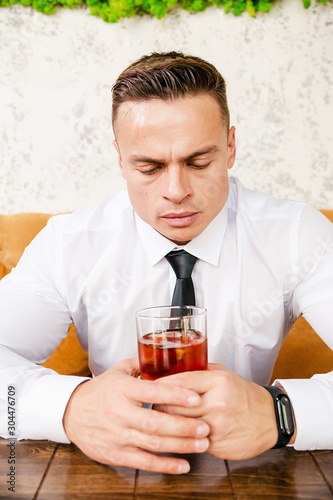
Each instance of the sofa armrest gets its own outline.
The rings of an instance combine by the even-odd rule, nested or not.
[[[309,378],[317,373],[326,373],[333,370],[333,351],[326,345],[302,316],[294,324],[285,341],[279,353],[271,379],[271,384],[275,379],[302,378]]]

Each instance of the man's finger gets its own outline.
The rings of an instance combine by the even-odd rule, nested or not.
[[[161,384],[177,386],[181,388],[190,390],[194,391],[198,394],[202,394],[206,392],[210,388],[211,384],[211,372],[207,371],[195,371],[191,372],[185,372],[177,374],[170,375],[157,380]]]
[[[183,387],[179,384],[166,383],[162,383],[160,381],[153,381],[137,380],[132,382],[127,388],[127,397],[142,404],[142,403],[163,404],[169,404],[187,407],[192,407],[199,406],[201,402],[200,396],[193,390]]]
[[[194,391],[199,395],[207,392],[212,387],[217,375],[220,379],[220,384],[222,384],[224,379],[227,382],[233,375],[232,371],[223,365],[219,364],[209,364],[209,370],[185,372],[167,376],[157,380],[162,384],[171,384]]]
[[[136,377],[138,377],[140,373],[139,362],[138,358],[131,358],[129,359],[123,360],[114,365],[113,369],[117,369],[129,375]]]
[[[219,363],[209,363],[207,369],[208,371],[219,370],[230,371],[228,372],[232,371],[224,365]]]
[[[192,418],[186,418],[183,416],[172,415],[154,410],[148,410],[144,409],[141,410],[139,420],[137,417],[131,421],[131,417],[127,417],[127,421],[131,427],[143,432],[148,435],[173,436],[182,437],[203,438],[209,435],[210,430],[209,426],[205,422]]]
[[[178,406],[166,405],[153,405],[153,409],[161,413],[165,413],[169,415],[178,416],[182,416],[187,418],[198,419],[203,419],[205,415],[202,407],[186,408]]]
[[[169,474],[184,474],[190,471],[190,465],[185,459],[170,457],[166,457],[162,455],[156,455],[147,451],[133,448],[124,448],[119,454],[117,451],[116,462],[111,453],[110,460],[110,465],[115,464],[142,470],[147,471]]]
[[[124,447],[131,446],[149,451],[163,453],[179,453],[177,454],[201,453],[207,451],[210,444],[208,438],[200,438],[196,439],[192,438],[187,438],[183,436],[178,437],[153,434],[146,434],[145,432],[141,432],[135,429],[128,429],[123,435],[122,440]]]

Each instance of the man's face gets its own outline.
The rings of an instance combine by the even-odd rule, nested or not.
[[[227,170],[233,166],[235,159],[235,130],[233,126],[228,133],[222,119],[220,108],[214,98],[207,94],[191,97],[179,98],[171,102],[155,99],[136,102],[130,101],[122,103],[119,109],[115,127],[116,138],[114,145],[119,155],[119,162],[122,175],[126,181],[130,199],[135,212],[146,222],[167,238],[180,245],[185,244],[201,233],[222,209],[228,197],[229,186]]]

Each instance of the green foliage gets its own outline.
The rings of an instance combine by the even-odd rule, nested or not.
[[[177,4],[182,8],[191,12],[203,11],[208,7],[213,5],[224,9],[225,13],[233,12],[234,15],[239,16],[246,10],[251,17],[256,17],[257,11],[267,13],[271,10],[272,4],[275,0],[0,0],[0,7],[10,7],[11,5],[19,3],[25,6],[31,6],[38,11],[47,14],[54,14],[58,7],[74,8],[78,5],[85,4],[90,8],[90,14],[100,16],[104,21],[113,23],[122,18],[138,15],[150,14],[155,16],[159,19],[165,16],[169,9],[173,8]],[[304,7],[307,8],[311,5],[311,0],[302,0]],[[320,3],[325,4],[333,0],[316,0]]]

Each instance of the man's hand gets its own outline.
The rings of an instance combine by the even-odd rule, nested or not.
[[[196,391],[201,397],[201,404],[194,408],[187,408],[171,405],[159,405],[155,408],[171,414],[198,418],[206,422],[210,428],[210,445],[208,451],[219,458],[234,460],[240,460],[254,457],[273,447],[277,443],[278,434],[273,400],[269,392],[262,387],[241,377],[222,365],[209,365],[208,371],[188,372],[161,378],[160,383],[176,385]]]
[[[209,445],[207,437],[210,427],[199,419],[188,418],[143,408],[143,403],[170,405],[174,408],[191,409],[201,404],[201,398],[192,390],[170,384],[162,384],[158,381],[146,381],[135,378],[139,373],[137,360],[133,359],[120,362],[103,374],[83,383],[76,388],[69,401],[64,414],[63,423],[68,439],[74,443],[90,458],[105,464],[126,466],[145,470],[175,474],[185,473],[189,471],[189,463],[183,459],[154,454],[149,452],[174,453],[198,453],[206,451]]]

